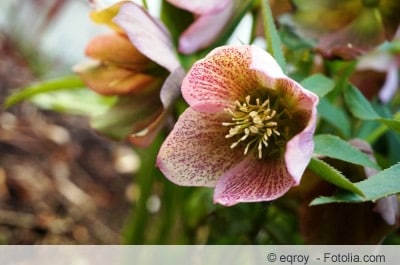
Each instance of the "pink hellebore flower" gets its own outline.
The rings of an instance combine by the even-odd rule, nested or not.
[[[166,0],[170,3],[182,9],[192,12],[195,16],[195,22],[184,31],[179,40],[179,51],[185,54],[190,54],[206,47],[213,43],[225,27],[227,22],[231,18],[234,8],[235,0]]]
[[[180,82],[184,75],[183,71],[176,56],[170,35],[164,26],[159,21],[152,17],[141,7],[130,1],[123,1],[104,9],[96,10],[91,14],[94,21],[110,26],[115,32],[95,37],[87,44],[86,55],[92,59],[91,63],[78,65],[75,69],[87,86],[98,93],[104,95],[111,95],[118,96],[117,103],[105,113],[92,119],[92,126],[103,134],[119,139],[128,136],[132,143],[141,146],[146,146],[150,144],[163,124],[166,118],[173,100],[179,93]],[[99,1],[93,1],[96,8]]]
[[[319,98],[314,94],[304,89],[297,83],[286,76],[271,55],[256,46],[241,45],[218,47],[203,59],[195,63],[183,81],[182,88],[183,96],[190,106],[181,116],[172,131],[163,144],[158,155],[157,164],[161,171],[172,181],[180,185],[215,187],[214,201],[224,205],[233,205],[240,202],[268,201],[280,197],[293,186],[299,184],[302,175],[311,158],[314,146],[313,137],[316,124],[316,108]]]

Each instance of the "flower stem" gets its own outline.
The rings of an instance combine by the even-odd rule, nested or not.
[[[124,229],[123,234],[123,244],[145,244],[145,239],[146,225],[149,215],[147,208],[147,201],[151,194],[153,183],[157,175],[161,174],[159,170],[155,167],[156,157],[163,139],[159,136],[153,141],[152,145],[145,149],[137,150],[137,151],[141,158],[141,167],[135,176],[135,180],[140,188],[140,196],[136,204],[133,205],[127,224]]]
[[[282,49],[281,41],[277,30],[275,25],[271,9],[268,0],[260,0],[261,5],[263,24],[265,32],[265,36],[267,43],[267,51],[274,57],[281,67],[284,73],[287,73],[286,63]]]

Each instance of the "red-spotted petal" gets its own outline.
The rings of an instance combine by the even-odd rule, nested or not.
[[[228,171],[218,180],[214,193],[214,202],[224,205],[229,206],[242,202],[247,202],[268,201],[273,200],[281,196],[289,190],[292,186],[296,185],[296,181],[290,175],[285,166],[285,162],[282,160],[260,160],[249,157]]]
[[[250,46],[224,46],[215,49],[211,52],[203,59],[195,63],[184,79],[182,85],[182,93],[185,99],[189,104],[193,108],[200,111],[211,112],[220,111],[227,107],[232,106],[236,100],[243,100],[254,89],[258,88],[260,85],[255,71],[248,69],[251,62],[251,51]]]
[[[205,113],[199,112],[189,107],[180,117],[174,128],[162,145],[157,158],[157,165],[166,177],[178,185],[191,186],[214,186],[219,177],[233,165],[244,158],[242,150],[236,149],[230,149],[231,140],[224,137],[228,130],[221,123],[227,119],[221,113]]]
[[[292,118],[294,122],[291,126],[296,134],[286,143],[285,160],[288,171],[298,184],[311,158],[314,148],[313,137],[316,126],[317,114],[317,107],[319,100],[318,96],[302,87],[296,82],[288,78],[280,78],[282,79],[277,79],[275,84],[280,91],[281,95],[287,105],[288,112],[292,113]]]
[[[277,78],[286,78],[286,76],[279,65],[276,61],[269,53],[262,49],[256,46],[251,46],[251,63],[249,69],[257,71],[257,76],[259,81],[263,87],[272,88],[274,87],[274,80]]]

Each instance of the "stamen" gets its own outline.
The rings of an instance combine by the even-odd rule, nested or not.
[[[235,137],[237,139],[230,146],[231,149],[235,148],[241,143],[245,144],[243,155],[247,155],[250,149],[257,149],[257,155],[259,159],[262,159],[264,150],[269,147],[269,142],[272,136],[274,138],[280,135],[278,128],[278,118],[277,111],[271,108],[269,98],[261,102],[260,98],[255,98],[255,104],[251,103],[251,98],[249,95],[245,97],[245,102],[235,101],[234,109],[225,109],[226,112],[231,115],[231,122],[223,122],[222,125],[230,128],[228,133],[224,138],[231,138]]]

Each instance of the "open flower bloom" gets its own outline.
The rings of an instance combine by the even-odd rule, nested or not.
[[[184,31],[179,40],[179,51],[185,54],[190,54],[208,46],[213,43],[225,27],[228,21],[231,17],[234,10],[235,0],[189,0],[191,1],[183,0],[166,0],[170,3],[180,8],[188,11],[194,14],[195,20],[193,24],[191,25]]]
[[[241,202],[268,201],[280,197],[293,186],[298,184],[304,171],[310,160],[313,150],[313,135],[316,123],[316,109],[318,97],[305,89],[284,74],[275,60],[265,51],[255,46],[241,45],[239,46],[223,46],[215,49],[203,59],[195,63],[184,79],[182,85],[182,94],[190,106],[180,117],[172,131],[163,144],[158,154],[157,165],[167,178],[180,185],[215,187],[214,201],[224,205],[231,205]]]
[[[375,47],[386,40],[391,40],[395,33],[400,23],[400,17],[397,12],[400,8],[400,1],[396,0],[294,0],[296,11],[293,16],[295,25],[301,32],[318,40],[317,48],[325,57],[334,57],[338,56],[347,59],[351,59],[370,49]]]
[[[118,3],[107,8],[92,12],[92,20],[110,26],[115,32],[95,37],[88,43],[85,54],[92,59],[89,64],[85,63],[80,65],[75,69],[87,86],[99,94],[118,96],[118,100],[110,110],[104,114],[94,118],[92,125],[101,132],[114,138],[124,138],[130,134],[130,140],[135,144],[146,146],[150,143],[163,123],[170,105],[175,97],[179,92],[179,78],[183,78],[184,74],[175,55],[173,45],[168,32],[159,21],[152,17],[142,8],[132,2],[127,1]]]

